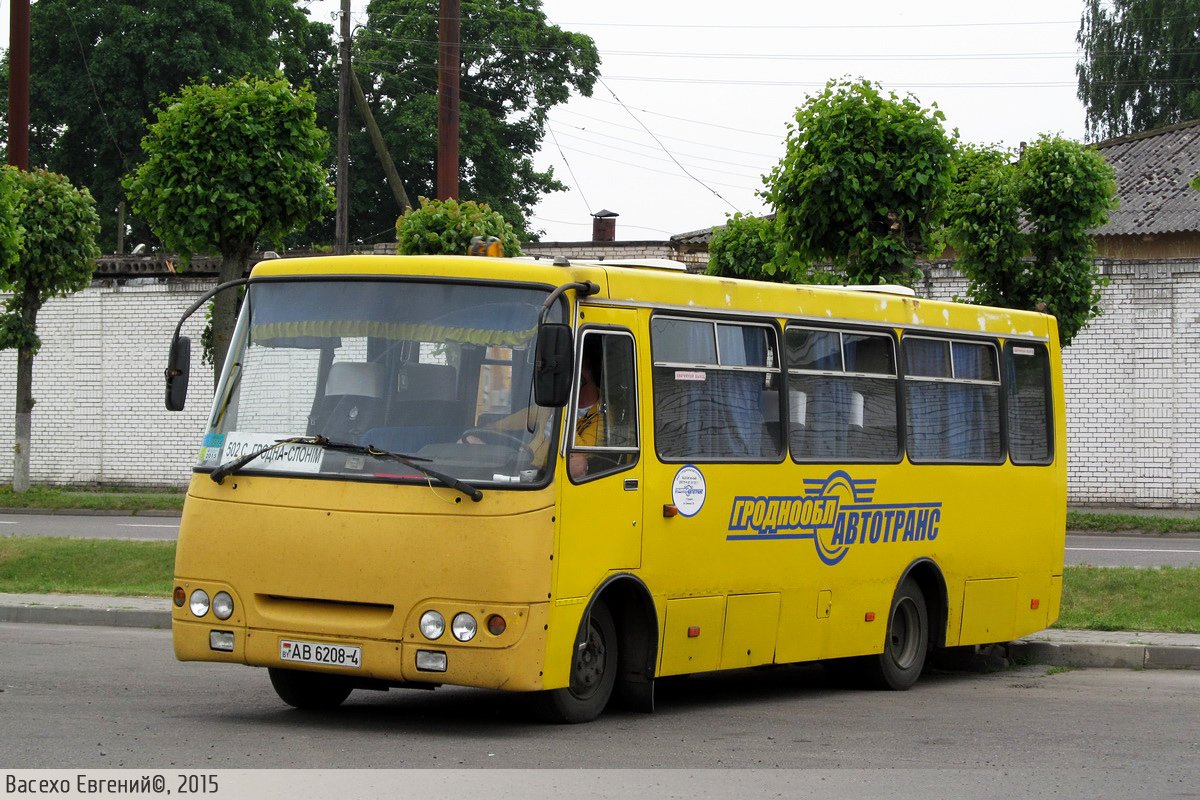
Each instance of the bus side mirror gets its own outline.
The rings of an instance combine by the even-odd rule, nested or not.
[[[535,348],[534,383],[534,400],[537,405],[545,407],[563,407],[569,402],[573,368],[573,349],[571,326],[561,323],[546,323],[539,326]]]
[[[169,354],[168,365],[165,371],[166,388],[165,395],[165,401],[166,409],[170,411],[183,411],[185,404],[188,387],[191,355],[190,339],[185,336],[178,336],[173,340]]]

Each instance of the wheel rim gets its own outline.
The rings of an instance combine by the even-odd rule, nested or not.
[[[595,693],[602,683],[606,667],[607,648],[601,631],[593,620],[589,625],[587,640],[578,648],[571,678],[571,693],[579,698],[586,699]]]
[[[919,654],[920,630],[920,619],[917,607],[912,598],[903,597],[897,605],[890,620],[888,650],[896,667],[902,670],[910,669],[916,664]]]

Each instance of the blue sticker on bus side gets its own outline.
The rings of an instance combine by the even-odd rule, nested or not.
[[[706,494],[706,487],[703,475],[696,466],[688,465],[683,467],[677,472],[672,485],[672,500],[682,516],[689,517],[695,516],[703,506]]]
[[[932,541],[938,537],[942,520],[942,502],[878,504],[874,503],[875,479],[854,479],[845,471],[837,471],[824,479],[805,479],[805,493],[800,496],[740,496],[733,498],[726,541],[759,541],[789,539],[813,539],[819,557],[826,565],[835,566],[845,557],[851,546],[901,542]]]

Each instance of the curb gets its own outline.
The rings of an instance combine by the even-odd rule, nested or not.
[[[1054,666],[1144,669],[1161,669],[1200,668],[1200,647],[1187,646],[1073,642],[1064,643],[1024,640],[1018,640],[1007,645],[1008,657],[1012,662],[1040,664]]]
[[[101,516],[112,517],[125,516],[148,517],[168,517],[181,518],[182,514],[181,510],[161,509],[145,509],[135,510],[101,509],[59,508],[37,508],[8,507],[0,509],[0,514],[7,515],[38,516],[73,516],[96,517]]]
[[[93,608],[77,606],[25,605],[0,605],[0,622],[99,626],[123,628],[166,629],[171,628],[171,615],[169,611],[122,608]]]

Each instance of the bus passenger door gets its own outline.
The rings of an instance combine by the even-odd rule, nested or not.
[[[563,598],[588,596],[607,573],[640,568],[643,490],[637,403],[636,345],[627,328],[593,326],[583,329],[577,343],[576,397],[569,408],[565,433],[568,439],[566,460],[563,464],[561,516],[557,554],[557,597]],[[607,309],[588,309],[589,323],[596,321],[633,323],[633,312]]]

